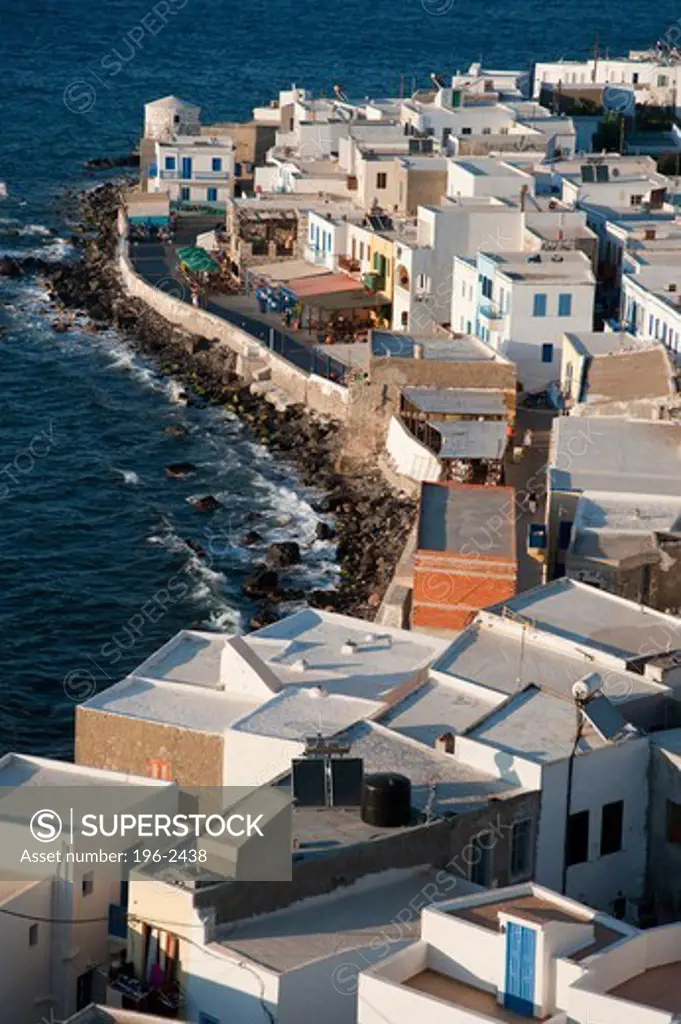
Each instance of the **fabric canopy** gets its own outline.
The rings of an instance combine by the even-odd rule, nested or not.
[[[194,272],[215,271],[219,271],[219,265],[204,249],[195,247],[185,247],[177,250],[177,254],[182,263]]]

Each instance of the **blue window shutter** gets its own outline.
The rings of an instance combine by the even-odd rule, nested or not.
[[[209,202],[217,202],[217,188],[207,188],[207,198]]]
[[[546,316],[547,302],[547,295],[544,293],[535,293],[534,298],[533,314],[537,317],[541,317]]]
[[[212,171],[218,172],[222,170],[222,159],[218,157],[212,157]]]
[[[542,346],[542,363],[551,363],[553,360],[553,343],[544,343]]]
[[[176,161],[174,156],[165,156],[165,170],[176,170]]]
[[[571,293],[559,294],[559,299],[558,316],[570,316],[572,309],[572,297]]]

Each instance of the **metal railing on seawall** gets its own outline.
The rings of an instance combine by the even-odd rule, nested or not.
[[[347,386],[348,365],[312,344],[307,345],[287,333],[269,325],[255,316],[231,309],[209,299],[202,310],[234,326],[260,347],[282,358],[298,370],[308,375],[322,378],[345,390]],[[118,221],[119,236],[118,255],[130,272],[148,287],[167,293],[176,300],[191,308],[191,299],[188,289],[183,288],[182,278],[171,276],[173,268],[168,268],[168,273],[160,279],[148,276],[136,265],[129,248],[127,216],[121,209]],[[173,287],[157,288],[161,280],[167,285],[177,285],[177,290]],[[159,243],[159,253],[163,249]]]

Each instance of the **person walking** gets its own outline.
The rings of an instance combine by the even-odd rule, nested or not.
[[[537,494],[533,491],[529,493],[527,503],[530,514],[534,515],[536,513],[538,506]]]
[[[523,446],[527,448],[531,446],[533,437],[531,428],[529,428],[525,430],[523,441]]]

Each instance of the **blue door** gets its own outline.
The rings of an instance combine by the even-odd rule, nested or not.
[[[189,181],[192,177],[192,157],[182,157],[182,178]]]
[[[534,1013],[536,935],[533,929],[511,923],[507,924],[506,946],[506,976],[504,1005],[510,1010],[522,1016],[531,1017]]]

